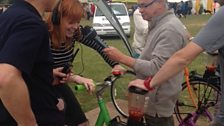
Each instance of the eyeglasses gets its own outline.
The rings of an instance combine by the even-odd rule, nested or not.
[[[152,5],[156,0],[154,0],[149,3],[145,5],[146,4],[137,4],[139,8],[146,8]]]

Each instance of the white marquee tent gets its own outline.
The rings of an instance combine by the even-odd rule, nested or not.
[[[168,0],[168,2],[179,2],[184,1],[182,2],[188,1],[190,0]]]

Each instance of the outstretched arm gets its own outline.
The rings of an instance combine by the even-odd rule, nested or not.
[[[133,68],[136,60],[133,58],[124,54],[116,48],[111,46],[108,48],[106,48],[103,50],[105,54],[109,56],[110,58],[111,59],[127,66],[131,68]]]
[[[189,64],[202,52],[203,52],[203,49],[196,44],[192,42],[190,42],[186,47],[180,50],[173,55],[162,67],[155,75],[151,80],[152,81],[147,82],[150,87],[153,88],[158,86],[164,82],[168,80],[177,74],[182,70]],[[129,88],[131,86],[135,86],[144,89],[146,89],[145,84],[144,86],[145,80],[137,79],[133,81],[132,80],[129,84]]]
[[[189,64],[202,52],[203,52],[203,49],[199,46],[193,42],[190,42],[187,46],[177,52],[164,64],[160,70],[156,73],[151,82],[151,86],[154,87],[158,86],[162,83],[166,81],[172,77],[174,76],[181,71]]]

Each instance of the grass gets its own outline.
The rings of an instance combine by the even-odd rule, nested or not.
[[[81,45],[76,43],[76,47],[79,47],[81,50],[77,56],[74,63],[74,68],[73,68],[75,73],[79,73],[81,72],[83,67],[84,67],[84,72],[83,70],[82,75],[86,77],[91,78],[96,82],[100,82],[104,80],[103,79],[109,75],[110,75],[111,69],[103,60],[97,52],[85,46],[79,46]],[[193,16],[188,16],[186,19],[182,18],[181,20],[183,23],[187,28],[192,35],[195,36],[201,28],[205,25],[208,20],[210,16],[206,15],[191,15]],[[88,111],[98,106],[97,105],[97,104],[95,95],[89,95],[88,93],[84,92],[74,92],[78,99],[84,111]],[[191,71],[193,69],[202,72],[204,68],[206,63],[205,62],[206,57],[204,55],[200,55],[189,67]],[[117,38],[104,38],[108,45],[114,46],[118,48],[128,55],[127,50],[121,39]],[[133,39],[134,26],[132,16],[131,18],[131,37],[129,38],[129,42],[132,43]],[[83,19],[81,22],[82,25],[92,25],[92,20],[87,20]],[[107,91],[104,97],[108,102],[110,99],[109,95],[109,91]],[[71,88],[73,89],[73,84],[70,84]],[[83,60],[83,65],[82,63]]]

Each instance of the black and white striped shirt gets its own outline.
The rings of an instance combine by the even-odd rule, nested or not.
[[[54,49],[51,45],[51,50],[54,62],[54,68],[61,67],[63,67],[66,63],[71,62],[74,50],[75,39],[72,44],[70,45],[72,46],[66,47],[65,44],[62,44],[60,48],[56,49]],[[102,45],[97,42],[93,40],[80,40],[79,42],[97,51],[101,56],[107,63],[108,64],[112,67],[113,67],[118,64],[118,63],[114,61],[109,59],[109,57],[105,55],[103,51],[101,51],[105,48]]]
[[[54,62],[54,68],[61,67],[63,67],[66,63],[71,62],[74,50],[74,42],[70,45],[72,46],[66,47],[64,43],[62,43],[60,47],[56,49],[51,45],[51,50]]]

